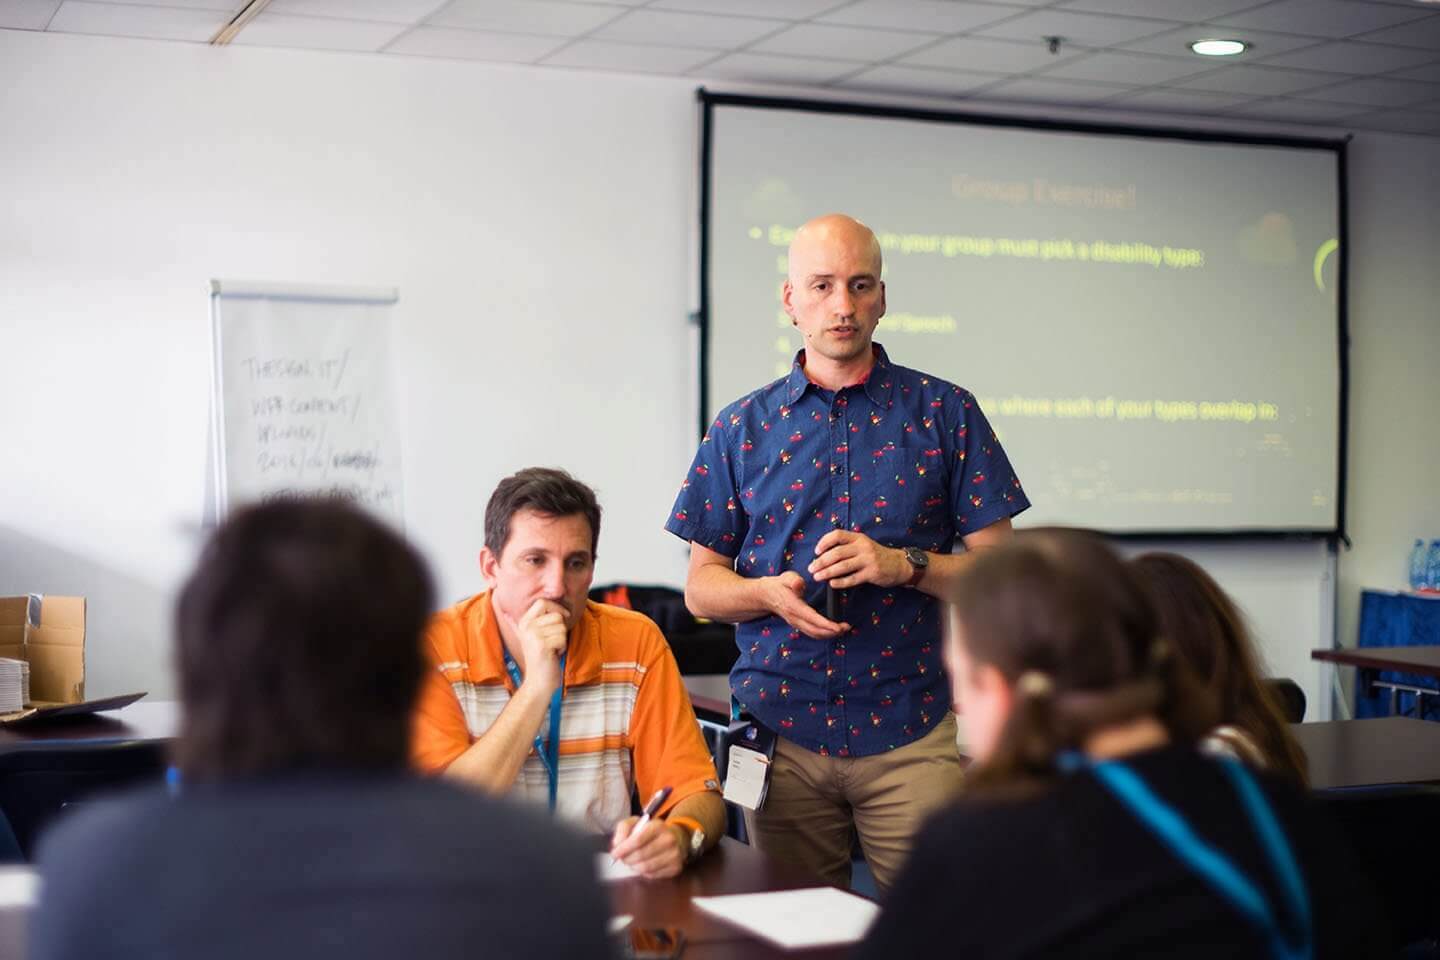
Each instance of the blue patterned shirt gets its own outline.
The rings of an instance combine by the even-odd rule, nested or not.
[[[1030,504],[994,433],[971,393],[958,386],[891,363],[877,344],[875,365],[863,383],[830,392],[807,379],[801,350],[789,374],[723,409],[705,435],[665,527],[671,533],[732,558],[741,576],[768,576],[794,570],[807,580],[806,599],[824,612],[824,588],[807,571],[819,538],[836,527],[861,532],[883,545],[950,554],[956,539],[1023,511]],[[841,618],[853,631],[832,641],[809,638],[773,615],[737,625],[740,654],[731,674],[731,687],[742,708],[782,736],[821,755],[857,757],[889,751],[924,736],[942,719],[951,701],[940,655],[940,603],[925,593],[904,587],[882,588],[866,584],[842,592]]]

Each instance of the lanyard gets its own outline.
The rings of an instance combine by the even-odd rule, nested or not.
[[[544,740],[537,732],[533,742],[534,749],[546,771],[548,778],[548,797],[550,811],[555,811],[557,797],[560,726],[566,657],[563,653],[560,660],[561,683],[553,693],[549,709],[549,738]],[[523,681],[520,669],[508,650],[502,645],[505,667],[517,690]]]
[[[1269,806],[1251,775],[1235,759],[1222,757],[1219,761],[1238,793],[1281,884],[1287,912],[1297,927],[1293,941],[1282,928],[1264,894],[1227,856],[1200,838],[1174,808],[1162,801],[1130,767],[1118,761],[1104,761],[1089,765],[1096,777],[1186,864],[1265,933],[1269,940],[1271,953],[1278,960],[1308,960],[1313,956],[1310,905],[1294,856]],[[1084,759],[1073,753],[1062,756],[1062,767],[1069,770],[1088,765]]]

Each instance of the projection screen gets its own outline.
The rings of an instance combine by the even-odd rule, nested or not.
[[[875,336],[894,362],[952,381],[973,392],[995,428],[1034,503],[1023,524],[1061,523],[1121,534],[1338,533],[1341,527],[1344,401],[1343,142],[1281,138],[1243,140],[1190,132],[1081,127],[702,93],[702,415],[707,422],[726,404],[787,373],[801,341],[779,300],[788,243],[798,225],[821,213],[844,211],[867,223],[881,240],[888,309]]]

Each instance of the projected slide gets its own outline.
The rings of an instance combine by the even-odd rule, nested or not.
[[[895,361],[953,381],[972,391],[998,431],[1034,504],[1023,523],[1067,523],[1119,532],[1328,531],[1336,526],[1340,396],[1337,296],[1338,154],[1329,148],[1205,142],[1014,128],[720,104],[713,106],[709,279],[709,412],[786,373],[801,340],[779,304],[788,244],[796,226],[823,212],[847,212],[870,224],[882,244],[889,310],[876,335]]]

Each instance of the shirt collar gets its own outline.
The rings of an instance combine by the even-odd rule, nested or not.
[[[861,384],[867,396],[877,406],[884,407],[889,401],[893,392],[893,368],[883,347],[878,343],[872,343],[875,363]],[[787,402],[793,404],[805,391],[807,387],[815,386],[806,374],[804,367],[805,350],[801,349],[795,355],[787,381]]]
[[[492,601],[492,591],[486,591],[477,598],[474,615],[470,619],[469,643],[472,671],[482,677],[501,679],[508,688],[511,684],[504,663],[503,645]],[[600,623],[592,602],[587,601],[576,626],[572,629],[566,659],[564,686],[569,687],[598,682],[601,672]]]

